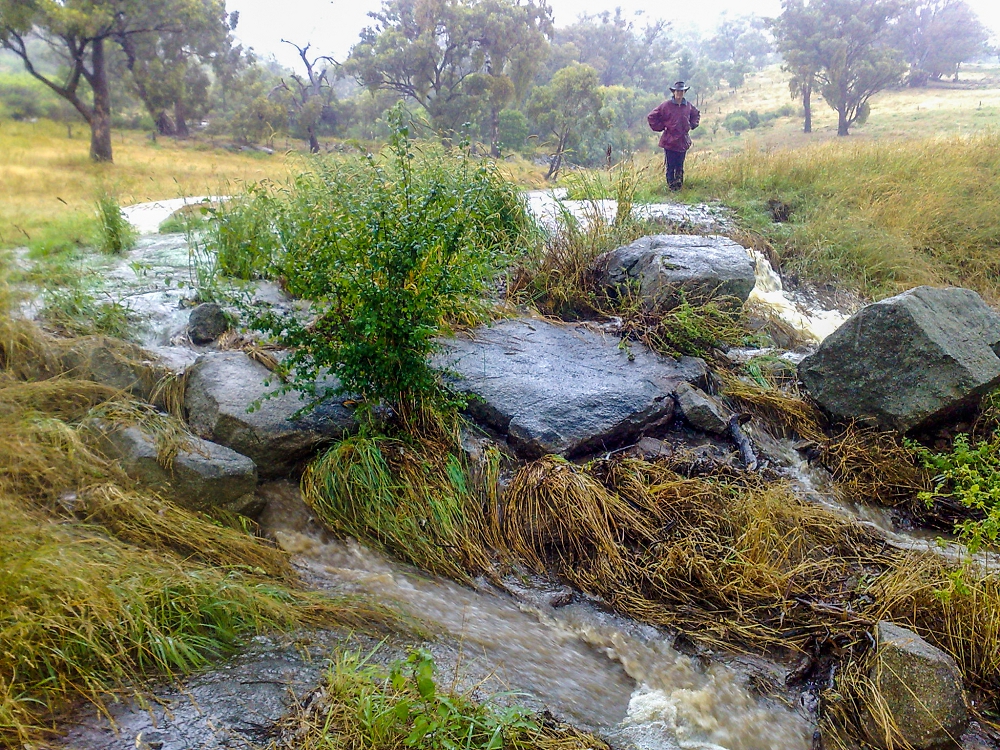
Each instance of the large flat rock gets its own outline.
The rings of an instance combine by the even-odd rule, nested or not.
[[[675,301],[682,292],[695,297],[732,297],[745,302],[756,284],[755,264],[745,248],[726,237],[715,235],[653,235],[640,238],[630,244],[601,255],[593,264],[597,282],[612,289],[634,286],[648,307]]]
[[[287,474],[324,444],[343,437],[357,428],[352,412],[337,401],[325,403],[306,413],[296,416],[307,403],[294,391],[271,398],[264,397],[280,385],[276,376],[261,364],[251,359],[242,351],[222,351],[203,354],[189,371],[185,396],[185,409],[189,426],[199,436],[228,447],[253,459],[261,477],[270,478]],[[334,387],[333,379],[323,385]],[[259,407],[251,409],[258,401]]]
[[[981,396],[1000,386],[1000,317],[972,290],[957,288],[936,288],[924,286],[867,306],[854,315],[820,345],[816,352],[799,363],[798,374],[808,392],[827,413],[839,420],[857,420],[901,432],[932,425],[977,402]]]
[[[674,393],[681,382],[701,382],[707,375],[703,360],[687,357],[676,360],[655,354],[639,344],[619,348],[617,339],[580,325],[557,325],[538,319],[507,320],[443,342],[445,350],[436,357],[436,364],[447,371],[450,386],[470,397],[468,411],[478,421],[506,436],[509,444],[520,456],[533,457],[551,453],[574,456],[618,446],[671,420],[674,413]]]

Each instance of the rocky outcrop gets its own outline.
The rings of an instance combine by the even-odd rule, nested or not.
[[[522,457],[535,457],[550,453],[573,456],[615,447],[670,421],[674,415],[674,393],[682,382],[702,382],[707,375],[703,360],[687,357],[678,360],[662,357],[637,344],[621,348],[617,340],[580,325],[558,325],[535,319],[507,320],[443,342],[444,351],[436,358],[436,365],[446,370],[451,388],[469,397],[468,411],[477,421],[507,437],[509,446]]]
[[[684,419],[694,428],[711,434],[722,435],[727,433],[732,412],[720,402],[700,389],[688,383],[683,383],[678,386],[676,393],[677,405]]]
[[[807,391],[825,411],[838,420],[858,420],[902,432],[928,426],[964,408],[974,405],[982,395],[1000,386],[1000,318],[974,291],[958,288],[941,289],[923,286],[863,308],[823,342],[816,353],[802,360],[797,371]]]
[[[596,260],[593,269],[598,283],[612,290],[635,285],[645,304],[649,306],[675,301],[680,291],[695,297],[726,296],[746,301],[755,285],[755,265],[746,249],[726,237],[715,235],[704,236],[688,235],[654,235],[641,238],[630,244],[604,254]]]
[[[954,660],[944,652],[930,644],[908,629],[883,621],[877,625],[877,653],[870,675],[898,731],[909,745],[918,750],[931,750],[935,748],[956,747],[969,722],[961,674]],[[876,721],[869,725],[870,739],[876,745],[885,746],[885,738],[879,735]]]
[[[158,459],[159,450],[155,439],[138,427],[116,428],[104,422],[95,422],[90,425],[92,433],[98,436],[102,451],[110,457],[118,460],[123,470],[140,484],[160,492],[178,504],[194,509],[201,509],[214,506],[240,511],[252,504],[248,499],[253,497],[257,482],[256,467],[251,459],[223,446],[188,435],[166,468]]]
[[[297,393],[292,392],[271,398],[263,398],[279,386],[277,377],[261,364],[252,360],[243,351],[224,351],[203,354],[189,371],[185,396],[185,409],[189,426],[199,436],[228,447],[253,459],[261,477],[275,477],[289,473],[302,461],[314,453],[320,445],[343,437],[358,428],[351,412],[339,402],[328,402],[300,416],[295,415],[307,404]],[[332,377],[322,385],[334,388],[337,383]]]
[[[190,313],[187,328],[187,332],[191,342],[197,345],[209,344],[217,339],[230,328],[230,322],[221,306],[215,303],[202,303],[193,308]]]

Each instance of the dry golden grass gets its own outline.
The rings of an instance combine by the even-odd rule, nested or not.
[[[99,705],[116,691],[138,685],[146,675],[182,675],[232,650],[244,634],[303,625],[340,624],[359,629],[385,628],[396,620],[388,611],[363,601],[333,599],[300,591],[283,552],[217,516],[190,512],[136,486],[114,463],[97,450],[85,422],[90,418],[138,425],[169,442],[178,436],[177,424],[117,390],[59,372],[59,347],[37,329],[3,315],[0,319],[0,575],[0,747],[22,747],[52,731],[59,709],[81,697]],[[6,288],[0,275],[0,303],[5,302]]]
[[[259,152],[231,152],[204,142],[161,139],[154,145],[143,132],[115,131],[113,141],[115,164],[93,164],[89,158],[89,132],[76,126],[73,139],[67,138],[65,125],[42,120],[34,123],[0,120],[0,195],[6,196],[0,204],[0,247],[35,246],[52,247],[64,244],[88,245],[92,242],[98,192],[105,188],[118,196],[122,205],[185,196],[218,194],[227,184],[287,176],[288,160],[280,152],[270,156]]]

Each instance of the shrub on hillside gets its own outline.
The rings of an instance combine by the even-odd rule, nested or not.
[[[329,371],[341,380],[342,390],[361,396],[365,402],[392,404],[439,395],[436,373],[426,361],[446,320],[472,321],[485,308],[482,301],[490,281],[519,251],[531,224],[517,190],[501,176],[493,163],[421,148],[410,140],[401,107],[389,113],[393,134],[381,156],[321,157],[283,189],[257,185],[225,211],[227,232],[238,241],[222,241],[221,225],[209,233],[209,248],[217,251],[225,269],[247,278],[256,276],[278,278],[293,295],[313,302],[310,321],[273,309],[249,308],[249,324],[295,350],[284,364],[291,378],[286,387],[302,390],[317,401],[334,394],[313,390],[318,373]]]

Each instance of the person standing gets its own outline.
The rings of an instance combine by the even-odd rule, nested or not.
[[[690,131],[698,127],[700,123],[700,112],[696,107],[687,101],[684,95],[690,88],[682,81],[677,81],[670,88],[673,97],[664,101],[646,117],[649,127],[655,132],[662,132],[658,145],[665,150],[666,178],[670,190],[677,191],[682,188],[684,172],[683,170],[686,153],[691,145]]]

